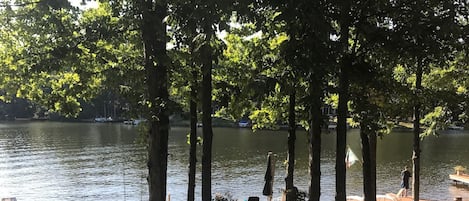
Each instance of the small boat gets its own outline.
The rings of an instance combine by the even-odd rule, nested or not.
[[[126,120],[122,123],[129,125],[138,125],[143,122],[145,122],[148,120],[144,119],[133,119],[131,120]]]
[[[447,127],[449,130],[464,130],[464,124],[461,122],[455,122],[451,124]]]
[[[449,128],[447,129],[452,130],[464,130],[464,127],[463,126],[451,125],[447,127]]]
[[[249,121],[247,120],[242,120],[238,122],[238,127],[242,128],[246,128],[251,126]]]
[[[93,120],[96,122],[102,123],[111,122],[112,122],[112,118],[111,117],[105,118],[107,117],[97,117]]]

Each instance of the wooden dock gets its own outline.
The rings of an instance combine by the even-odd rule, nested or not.
[[[398,195],[391,193],[389,193],[385,195],[377,195],[376,197],[376,201],[413,201],[413,197],[404,197],[396,196]],[[357,196],[347,196],[347,201],[363,201],[364,199],[363,197]],[[420,199],[420,201],[426,201],[428,200]]]
[[[451,174],[450,173],[449,178],[457,183],[458,182],[464,183],[465,184],[469,184],[469,175],[465,174]]]

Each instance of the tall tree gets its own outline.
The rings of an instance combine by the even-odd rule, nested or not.
[[[231,0],[223,1],[213,1],[196,2],[195,16],[199,16],[197,23],[197,28],[199,31],[197,38],[201,41],[200,48],[199,60],[202,67],[202,81],[201,83],[202,87],[201,92],[202,96],[201,100],[202,106],[202,130],[203,134],[202,175],[202,201],[211,201],[212,187],[211,177],[212,171],[212,143],[213,139],[212,120],[212,115],[213,111],[212,104],[213,91],[212,80],[212,72],[213,66],[217,63],[223,45],[220,45],[220,41],[215,34],[216,31],[222,31],[227,29],[235,7],[239,7],[248,6],[249,4],[242,4],[238,1]]]
[[[199,35],[196,37],[200,37],[202,42],[200,46],[200,62],[202,70],[202,87],[201,92],[202,96],[201,100],[202,106],[202,126],[203,138],[202,171],[202,201],[211,201],[212,187],[211,177],[212,171],[212,143],[213,139],[212,120],[212,114],[213,110],[212,105],[212,69],[218,55],[213,54],[216,52],[212,46],[212,42],[216,41],[215,32],[216,31],[215,26],[226,27],[226,21],[222,21],[224,16],[230,16],[231,14],[226,15],[228,2],[212,1],[209,1],[198,4],[196,11],[200,11],[201,17],[197,24],[200,31]]]
[[[328,4],[325,0],[312,3],[305,1],[287,1],[289,2],[275,3],[280,13],[276,19],[279,23],[284,23],[284,29],[289,38],[284,44],[282,55],[287,63],[291,66],[291,71],[294,76],[289,83],[290,86],[306,86],[305,93],[298,94],[301,100],[298,105],[307,109],[300,117],[298,122],[303,121],[308,122],[306,127],[309,133],[309,151],[310,159],[309,163],[310,167],[310,177],[309,200],[319,200],[320,196],[320,163],[321,141],[321,126],[324,125],[321,111],[324,86],[324,78],[326,74],[330,51],[329,49],[330,41],[329,37],[332,32],[332,28],[328,16]],[[286,180],[287,200],[296,200],[296,196],[293,192],[293,168],[289,165],[293,166],[290,156],[294,156],[294,150],[289,151],[289,164]],[[292,147],[294,141],[289,137],[289,147]]]
[[[352,65],[352,59],[349,48],[350,30],[352,23],[352,16],[350,16],[351,12],[352,2],[351,0],[346,0],[341,2],[340,6],[340,16],[338,21],[340,24],[340,36],[339,43],[341,56],[340,60],[339,87],[339,98],[337,114],[336,159],[336,201],[346,201],[346,166],[345,162],[347,138],[347,122],[346,122],[348,113],[349,87],[349,71]]]
[[[1,29],[0,37],[1,57],[0,66],[1,64],[0,75],[4,77],[0,82],[2,90],[0,97],[4,100],[10,100],[14,97],[25,98],[44,106],[50,111],[59,112],[66,115],[75,116],[80,112],[81,101],[89,100],[97,94],[101,85],[102,77],[92,73],[100,70],[96,61],[85,60],[81,61],[81,57],[90,56],[83,52],[83,35],[78,33],[80,27],[76,26],[79,20],[78,10],[70,5],[68,1],[53,1],[26,2],[15,4],[15,1],[5,1],[0,11]]]
[[[298,49],[300,44],[298,43],[299,35],[296,31],[301,29],[298,24],[302,22],[296,21],[296,13],[291,12],[299,5],[292,1],[284,3],[281,8],[283,8],[282,13],[278,18],[284,20],[286,24],[285,27],[286,33],[289,37],[289,40],[283,43],[283,50],[281,53],[287,63],[292,62],[289,69],[290,72],[287,72],[287,80],[286,85],[290,87],[288,113],[289,114],[288,121],[289,128],[288,133],[287,172],[285,179],[286,200],[297,200],[297,192],[294,185],[295,156],[296,134],[296,117],[295,113],[296,101],[296,86],[299,86],[298,80],[298,68],[301,62],[294,60],[301,58],[301,54]]]
[[[467,8],[465,4],[451,1],[433,0],[429,0],[418,4],[414,2],[393,2],[392,7],[393,11],[390,15],[393,25],[392,30],[394,34],[391,38],[395,45],[395,50],[399,55],[399,60],[409,68],[409,72],[415,73],[415,80],[413,88],[414,94],[414,101],[413,105],[414,115],[414,140],[412,162],[413,160],[413,200],[419,200],[420,184],[420,136],[421,132],[420,123],[423,98],[422,93],[423,89],[422,82],[422,75],[429,70],[428,67],[430,63],[441,64],[454,58],[454,54],[461,46],[461,39],[468,36],[464,36],[459,17],[467,13]]]
[[[362,147],[363,165],[363,187],[365,200],[376,200],[376,153],[377,137],[388,131],[385,117],[389,115],[384,113],[386,102],[393,99],[387,98],[395,88],[392,81],[392,64],[390,56],[384,49],[386,42],[386,38],[389,38],[388,22],[386,21],[388,2],[357,2],[352,5],[352,20],[348,44],[348,57],[346,61],[349,67],[347,71],[351,88],[349,92],[352,109],[349,114],[354,120],[360,124],[360,135]]]
[[[190,152],[189,161],[190,159],[189,166],[188,194],[187,201],[191,201],[195,200],[196,172],[196,165],[197,159],[196,155],[197,137],[197,114],[198,116],[197,109],[197,90],[198,86],[197,81],[198,74],[195,69],[193,72],[193,79],[191,83],[190,109],[190,117],[191,115],[190,124]]]
[[[237,71],[236,74],[246,74],[246,69],[252,69],[253,72],[248,71],[247,75],[236,77],[235,85],[233,90],[234,98],[238,98],[244,94],[251,98],[255,109],[250,116],[255,123],[253,129],[275,126],[280,121],[289,125],[288,134],[287,174],[285,178],[286,191],[288,200],[296,200],[297,193],[294,189],[293,178],[295,155],[295,148],[297,120],[296,116],[297,98],[298,79],[295,76],[294,70],[290,66],[285,64],[285,57],[281,57],[281,47],[286,48],[283,52],[288,52],[288,47],[285,34],[272,34],[274,27],[264,27],[267,31],[258,36],[253,36],[255,28],[248,24],[239,30],[235,30],[235,33],[251,39],[243,39],[231,34],[225,39],[228,41],[228,47],[224,54],[232,61],[224,65],[231,66],[226,68],[234,70],[233,66],[241,66],[242,68],[236,67]],[[264,12],[268,24],[273,23],[273,19],[272,13]],[[233,83],[229,77],[224,77],[222,80],[229,83]],[[236,41],[237,45],[230,46],[232,41]],[[288,122],[282,121],[282,117],[288,118]],[[289,114],[284,116],[279,110]],[[231,101],[230,104],[232,103],[236,105],[238,101]],[[253,75],[253,79],[248,77]],[[262,59],[255,58],[260,56]],[[228,74],[234,75],[234,72]],[[245,104],[247,107],[251,104]],[[259,104],[263,105],[257,108]]]
[[[289,97],[289,116],[288,123],[289,127],[288,136],[288,154],[287,159],[288,163],[287,164],[287,174],[285,178],[285,184],[287,195],[287,200],[297,200],[297,193],[294,189],[294,173],[295,155],[296,133],[296,117],[295,113],[296,99],[296,91],[293,86],[291,90]]]
[[[390,65],[372,65],[369,60],[362,58],[355,59],[358,61],[353,67],[351,74],[351,115],[354,121],[358,122],[360,126],[360,137],[362,146],[363,170],[363,187],[365,200],[376,200],[376,161],[377,137],[389,132],[387,121],[388,116],[386,112],[392,100],[391,96],[397,93],[394,89],[393,79],[391,71]],[[368,58],[374,58],[370,54]],[[379,68],[384,66],[386,68]]]
[[[166,45],[167,39],[165,19],[167,14],[167,3],[163,0],[158,1],[144,0],[140,0],[138,5],[142,15],[141,28],[144,47],[144,59],[145,75],[148,92],[148,105],[150,113],[148,117],[150,122],[150,127],[148,137],[148,168],[149,174],[148,178],[149,188],[149,200],[153,201],[166,199],[166,192],[168,149],[169,118],[168,111],[169,98],[168,91],[168,65],[169,63],[166,51]]]
[[[202,101],[202,120],[203,144],[202,167],[202,201],[211,201],[212,185],[211,179],[212,155],[212,143],[213,139],[212,120],[212,64],[213,60],[212,49],[210,43],[211,39],[213,35],[212,23],[206,21],[203,27],[205,38],[204,44],[201,51],[202,75]]]
[[[181,95],[181,93],[188,94],[178,89],[184,88],[189,83],[189,95],[183,98],[189,101],[190,124],[189,145],[190,143],[189,160],[188,183],[187,201],[191,201],[195,200],[196,174],[197,152],[197,145],[198,141],[197,132],[198,115],[199,91],[199,83],[200,61],[199,63],[200,48],[198,48],[204,41],[197,40],[197,20],[193,10],[196,5],[194,1],[172,1],[171,5],[172,9],[169,22],[171,23],[171,34],[175,44],[175,60],[180,64],[178,70],[181,78],[173,83],[179,83],[173,88],[177,89],[176,94]]]

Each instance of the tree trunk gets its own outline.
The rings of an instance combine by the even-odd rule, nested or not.
[[[349,81],[347,69],[350,65],[349,59],[344,59],[341,69],[339,88],[339,96],[337,124],[336,151],[337,152],[336,157],[336,201],[346,201],[346,168],[345,159],[346,155],[347,133],[347,117],[348,105],[347,107],[348,99],[348,93]]]
[[[374,197],[376,197],[376,188],[377,190],[376,183],[376,160],[377,142],[377,137],[376,132],[374,132],[369,136],[370,140],[370,156],[371,162],[370,160],[371,172],[371,181],[370,185],[372,190],[371,192]]]
[[[347,138],[347,122],[346,124],[347,117],[349,94],[349,81],[348,68],[351,68],[351,60],[348,49],[349,49],[349,28],[351,24],[350,14],[351,6],[351,0],[345,0],[342,2],[341,9],[340,23],[341,29],[340,33],[342,48],[342,53],[343,55],[340,67],[339,84],[339,96],[337,124],[336,149],[336,194],[335,201],[346,201],[346,166],[345,162]]]
[[[149,201],[158,201],[165,200],[166,196],[166,190],[168,151],[168,143],[169,121],[167,108],[168,98],[167,67],[166,42],[166,24],[163,23],[166,16],[166,1],[162,0],[155,3],[151,1],[141,1],[142,19],[142,36],[144,44],[144,61],[149,99],[151,103],[149,110],[150,129],[148,139],[148,164]]]
[[[192,71],[193,80],[191,81],[190,104],[190,145],[189,162],[188,185],[188,194],[187,201],[195,201],[195,189],[196,183],[195,185],[196,166],[197,160],[196,156],[197,136],[197,120],[198,122],[197,115],[197,79],[198,75],[196,70]]]
[[[369,155],[370,149],[369,140],[367,132],[364,129],[368,127],[365,124],[361,123],[360,135],[362,147],[362,151],[363,167],[362,172],[363,170],[363,178],[364,196],[364,200],[371,201],[375,201],[376,199],[377,198],[373,199],[371,198],[370,187],[370,183],[371,177],[370,172],[371,174],[370,161],[370,153]]]
[[[413,172],[412,170],[413,176],[412,175],[413,181],[412,185],[413,185],[412,193],[415,201],[419,201],[420,174],[420,131],[421,133],[420,126],[420,109],[421,105],[420,100],[420,96],[422,88],[423,64],[420,58],[417,65],[416,78],[416,83],[415,96],[414,100],[416,101],[414,107],[414,115],[413,130],[414,136],[413,143]]]
[[[291,92],[289,99],[289,129],[288,142],[287,175],[285,179],[286,185],[286,190],[287,194],[286,199],[288,201],[296,201],[297,199],[297,193],[295,189],[294,191],[294,176],[295,152],[296,130],[296,118],[295,114],[296,98],[296,91],[293,89]]]
[[[212,109],[211,103],[212,95],[212,50],[210,44],[211,39],[211,35],[209,26],[206,26],[205,32],[207,35],[205,43],[201,53],[203,81],[202,82],[202,108],[203,114],[202,118],[203,140],[202,170],[202,201],[211,201],[211,195],[212,191],[211,188],[212,148],[213,133],[212,128],[212,117],[211,119]]]
[[[376,166],[373,152],[375,152],[376,147],[373,147],[377,144],[375,143],[376,139],[376,136],[374,132],[365,128],[369,127],[363,121],[361,124],[360,134],[362,147],[363,165],[363,177],[364,193],[364,197],[366,201],[376,201],[376,179],[375,181],[376,175]]]
[[[311,182],[310,180],[309,199],[311,201],[319,201],[321,192],[320,189],[320,178],[321,174],[320,167],[321,145],[321,125],[323,124],[321,116],[322,116],[321,109],[321,95],[322,91],[321,87],[317,87],[319,82],[310,82],[310,92],[309,92],[312,96],[312,103],[310,109],[309,115],[310,121],[310,125],[309,136],[310,134],[309,143],[309,159]]]

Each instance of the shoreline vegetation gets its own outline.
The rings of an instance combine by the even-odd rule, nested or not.
[[[134,121],[143,122],[146,120],[138,119],[120,119],[96,120],[99,119],[107,119],[105,118],[83,119],[59,119],[37,118],[15,118],[13,119],[8,119],[0,120],[0,122],[27,122],[40,121],[63,122],[71,122],[94,123],[125,123],[129,121]],[[235,128],[251,128],[252,124],[250,122],[248,126],[240,125],[240,122],[218,117],[214,117],[212,120],[212,127]],[[413,123],[409,121],[400,121],[393,124],[392,129],[394,131],[412,131],[413,127]],[[179,118],[175,118],[170,121],[170,125],[176,127],[190,127],[190,120],[187,120]],[[458,126],[453,126],[453,123],[444,130],[468,130],[468,125]],[[269,129],[267,128],[262,130],[287,130],[289,125],[278,124],[277,129]],[[359,127],[350,124],[349,129],[359,129]],[[335,130],[335,127],[329,126],[328,130]],[[198,123],[197,126],[202,128],[202,123]],[[296,128],[299,130],[303,129],[300,125]],[[334,125],[336,122],[330,122],[329,125]],[[128,124],[131,125],[138,125],[136,124]],[[421,127],[424,129],[426,127]]]

